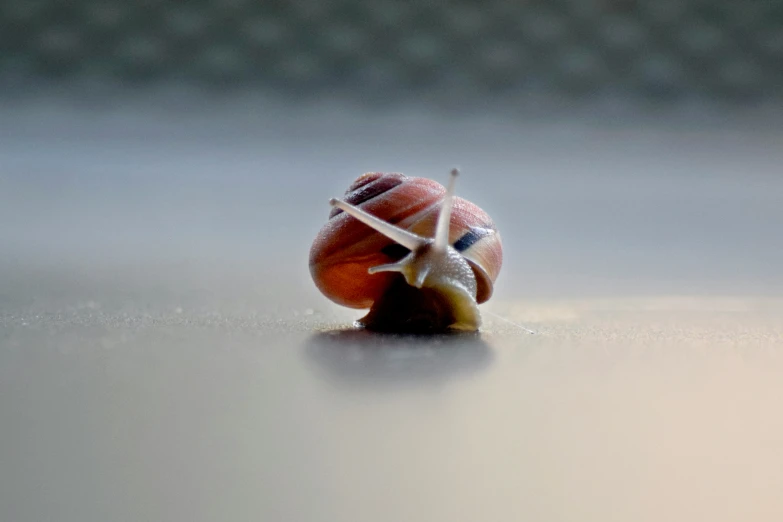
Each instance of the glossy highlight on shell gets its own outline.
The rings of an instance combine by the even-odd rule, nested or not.
[[[310,252],[310,271],[316,285],[332,301],[351,308],[371,308],[361,322],[368,328],[380,330],[438,331],[449,328],[477,329],[480,322],[476,305],[489,299],[502,264],[502,247],[499,234],[491,218],[482,209],[465,199],[453,196],[456,171],[453,171],[449,190],[433,180],[408,177],[398,173],[367,173],[354,180],[341,201],[333,200],[328,220],[316,237]],[[441,228],[443,247],[437,247],[436,231]],[[444,208],[443,226],[438,228],[438,222]],[[417,266],[415,276],[405,274]]]

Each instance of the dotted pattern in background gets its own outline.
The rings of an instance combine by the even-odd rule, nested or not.
[[[425,92],[461,97],[542,91],[575,98],[616,93],[644,99],[666,100],[690,97],[735,101],[783,100],[783,0],[657,0],[643,3],[626,0],[435,1],[219,0],[210,1],[122,0],[4,0],[0,5],[0,86],[18,85],[33,81],[82,79],[133,86],[174,80],[221,89],[259,86],[298,96],[318,96],[338,90],[380,100],[391,95],[413,96]]]

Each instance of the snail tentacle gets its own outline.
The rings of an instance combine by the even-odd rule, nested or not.
[[[434,248],[438,251],[444,251],[449,243],[449,238],[451,214],[454,200],[456,179],[459,173],[458,169],[454,168],[451,172],[449,181],[443,203],[438,216],[434,241]]]
[[[421,288],[424,284],[426,278],[429,274],[430,270],[430,265],[423,265],[415,274],[415,279],[412,285],[417,288]]]
[[[390,239],[411,250],[418,249],[428,242],[426,239],[394,225],[386,222],[370,214],[359,208],[342,201],[333,198],[329,200],[331,206],[339,208]]]
[[[404,268],[400,261],[395,263],[385,264],[372,267],[368,268],[368,273],[372,275],[377,273],[384,272],[402,272]]]

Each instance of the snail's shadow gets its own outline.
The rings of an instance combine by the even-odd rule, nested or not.
[[[304,348],[306,358],[313,363],[325,377],[341,384],[377,387],[400,385],[427,385],[440,383],[451,378],[475,374],[489,367],[493,360],[492,350],[478,333],[453,333],[433,335],[417,335],[378,333],[358,328],[348,328],[316,333],[306,341]]]

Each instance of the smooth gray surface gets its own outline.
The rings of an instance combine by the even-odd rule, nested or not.
[[[267,320],[242,314],[217,317],[187,311],[147,316],[138,308],[115,316],[94,305],[56,317],[18,317],[4,320],[0,358],[0,413],[2,417],[0,496],[2,520],[457,520],[534,518],[540,520],[779,520],[783,513],[783,423],[778,407],[783,392],[783,302],[767,299],[666,299],[521,302],[504,313],[526,319],[540,333],[530,336],[491,320],[482,336],[423,339],[378,337],[355,331],[334,331],[319,318]]]
[[[444,118],[415,111],[378,115],[328,108],[276,106],[269,101],[184,107],[163,103],[86,109],[42,101],[3,106],[0,122],[0,521],[279,520],[347,521],[560,520],[598,521],[723,520],[779,521],[783,516],[783,418],[779,413],[783,387],[783,241],[782,127],[771,118],[672,117],[610,123],[599,117],[518,123],[498,117]],[[308,245],[328,213],[327,201],[365,170],[395,170],[439,179],[456,163],[465,170],[457,191],[490,211],[504,236],[506,260],[494,300],[484,309],[537,330],[533,336],[489,314],[482,335],[428,339],[372,336],[349,328],[359,313],[333,306],[314,290],[306,266]]]

